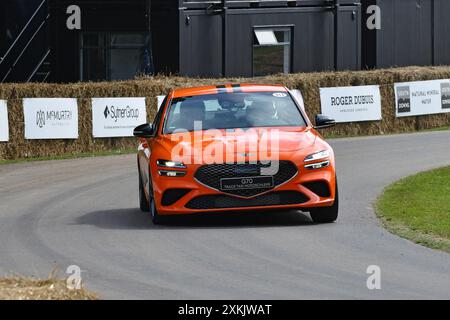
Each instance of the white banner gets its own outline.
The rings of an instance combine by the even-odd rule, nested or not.
[[[25,98],[23,102],[25,126],[25,139],[78,139],[78,110],[77,99],[71,98]]]
[[[398,83],[395,84],[396,116],[401,117],[421,115],[443,113],[450,112],[450,82],[449,78],[444,80],[435,80],[414,82]]]
[[[300,106],[303,111],[305,111],[304,100],[301,91],[297,89],[293,89],[289,90],[291,94],[295,99]]]
[[[379,86],[355,86],[351,87],[320,88],[320,91],[322,114],[330,117],[339,122],[377,121],[382,119],[381,106],[381,100]]]
[[[147,122],[147,118],[145,98],[92,98],[93,135],[95,138],[112,137],[129,137],[133,136],[133,131],[135,127]]]
[[[0,100],[0,140],[1,142],[5,142],[9,141],[9,132],[8,119],[7,106],[7,102],[4,100]]]
[[[157,98],[158,110],[159,110],[163,103],[166,96],[157,96]]]

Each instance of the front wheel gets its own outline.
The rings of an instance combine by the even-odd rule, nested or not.
[[[335,199],[334,204],[330,207],[323,207],[311,209],[310,214],[313,221],[313,222],[318,223],[331,223],[336,221],[338,217],[339,205],[339,201],[338,186],[336,181],[336,188]]]
[[[149,200],[147,200],[144,189],[144,184],[143,186],[140,170],[139,173],[139,199],[140,207],[141,211],[148,213],[150,213],[151,221],[152,219],[153,224],[160,224],[162,219],[162,218],[158,213],[156,207],[156,205],[153,194],[153,189],[151,183],[149,186]]]
[[[153,224],[157,225],[162,223],[163,218],[158,214],[155,201],[153,196],[151,196],[150,199],[150,213]]]
[[[139,170],[139,202],[141,211],[145,212],[149,212],[149,203],[145,194],[140,172]]]

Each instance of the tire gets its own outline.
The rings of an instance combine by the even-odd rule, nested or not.
[[[150,210],[149,203],[145,195],[145,193],[141,177],[140,170],[139,173],[139,202],[141,211],[145,212],[149,212]]]
[[[153,191],[151,187],[149,189],[149,195],[150,199],[148,202],[145,196],[145,194],[144,189],[140,173],[139,171],[139,199],[141,212],[142,211],[150,214],[150,217],[152,221],[155,225],[162,223],[162,218],[158,213],[156,207],[155,201],[153,195]]]
[[[332,223],[336,221],[338,217],[339,207],[339,199],[338,186],[336,181],[336,191],[334,204],[330,207],[325,207],[315,208],[310,211],[310,215],[314,223]]]
[[[157,211],[155,201],[153,195],[150,199],[150,216],[152,221],[154,225],[162,224],[163,222],[163,217],[160,216]]]

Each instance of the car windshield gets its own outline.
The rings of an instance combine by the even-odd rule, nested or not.
[[[291,96],[285,92],[269,92],[243,93],[226,93],[177,98],[173,99],[167,113],[166,122],[164,128],[164,133],[168,134],[180,131],[187,131],[217,129],[252,128],[257,127],[302,127],[306,126],[305,121]]]

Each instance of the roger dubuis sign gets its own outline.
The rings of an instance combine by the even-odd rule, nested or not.
[[[336,120],[336,122],[380,121],[382,117],[381,108],[381,99],[379,86],[353,86],[351,87],[345,87],[323,88],[320,89],[321,106],[322,114],[326,115]]]

